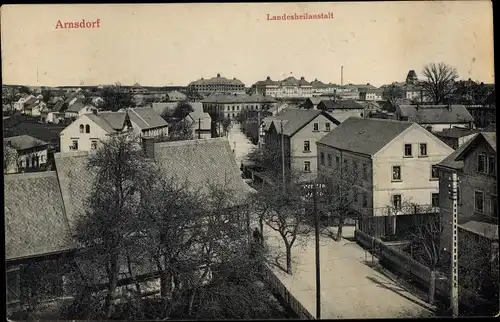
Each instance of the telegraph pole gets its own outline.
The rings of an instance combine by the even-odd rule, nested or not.
[[[454,318],[458,317],[459,313],[458,285],[458,224],[457,220],[458,214],[458,176],[456,172],[453,172],[451,179],[451,188],[452,210],[452,216],[453,220],[452,225],[452,241],[451,276],[452,280],[451,287],[451,299],[452,313]]]
[[[282,171],[283,189],[284,189],[286,185],[285,172],[285,164],[284,155],[285,157],[284,148],[284,142],[283,125],[282,120],[280,120],[281,138],[281,147],[282,165]]]
[[[317,184],[315,181],[313,184],[313,214],[315,218],[315,257],[316,279],[316,319],[321,319],[321,311],[320,278],[320,259],[319,236],[319,214],[317,210]]]
[[[198,139],[201,139],[201,118],[199,118],[198,121]]]

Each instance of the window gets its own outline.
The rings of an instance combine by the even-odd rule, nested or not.
[[[84,133],[84,126],[82,123],[79,127],[80,133]]]
[[[73,140],[72,143],[71,149],[74,150],[78,150],[78,140]]]
[[[313,131],[319,131],[319,123],[314,123],[313,126]]]
[[[310,141],[304,141],[304,150],[302,151],[306,152],[310,152]]]
[[[431,199],[431,203],[432,207],[439,207],[439,193],[432,193]]]
[[[332,157],[329,153],[328,156],[328,166],[332,166]]]
[[[357,168],[358,170],[357,166],[357,162],[353,160],[353,171],[356,176],[357,172]]]
[[[491,195],[490,204],[491,216],[497,218],[498,216],[498,211],[497,196],[495,195]]]
[[[97,149],[97,142],[98,144],[97,140],[92,140],[91,143],[91,149],[93,150]]]
[[[496,160],[495,156],[489,156],[488,159],[488,173],[492,175],[495,175],[496,173]]]
[[[40,162],[42,163],[46,162],[45,157],[46,156],[42,155],[40,157]]]
[[[420,143],[420,156],[427,156],[427,144],[425,143]]]
[[[367,179],[367,166],[364,162],[362,165],[362,174],[364,179]]]
[[[85,133],[90,133],[90,125],[87,124],[85,127]]]
[[[344,171],[346,171],[347,173],[348,169],[348,163],[347,159],[344,159]]]
[[[325,124],[325,131],[330,131],[330,123],[328,122],[326,123]]]
[[[461,201],[460,198],[460,189],[457,185],[457,202],[459,205]]]
[[[326,164],[325,163],[324,153],[322,151],[320,154],[320,164],[322,165]]]
[[[439,173],[438,168],[434,165],[432,165],[431,168],[431,179],[439,179]]]
[[[475,212],[479,213],[483,213],[484,207],[484,196],[483,192],[479,191],[475,191],[474,193],[475,205]]]
[[[477,172],[481,173],[485,173],[486,171],[486,155],[482,153],[479,153],[477,159]]]
[[[392,166],[392,181],[401,181],[401,166]]]
[[[336,163],[338,166],[339,162],[339,158],[340,157],[336,156]]]
[[[393,204],[394,208],[399,210],[400,208],[401,210],[401,195],[393,195]]]
[[[368,200],[366,192],[364,193],[363,194],[363,207],[367,207],[368,205]]]
[[[306,172],[310,172],[311,170],[310,165],[310,161],[304,161],[304,171]]]
[[[412,155],[412,145],[410,144],[405,144],[404,147],[404,156],[407,157],[411,157]]]
[[[232,106],[232,111],[236,110],[235,109],[235,106]]]

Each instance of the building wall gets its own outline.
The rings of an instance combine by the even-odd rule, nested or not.
[[[318,178],[332,171],[332,167],[336,171],[344,173],[346,179],[353,183],[352,188],[353,188],[352,192],[358,194],[357,203],[353,197],[351,205],[353,209],[364,215],[371,215],[371,209],[373,206],[373,192],[371,187],[373,186],[373,176],[372,161],[370,156],[340,150],[323,145],[318,145]],[[323,166],[321,163],[321,153],[324,153],[325,162]],[[331,155],[332,165],[329,165],[328,156]],[[363,172],[363,167],[366,167],[366,173]],[[366,198],[366,204],[363,204],[363,199]],[[345,184],[340,185],[345,186]]]
[[[304,173],[302,177],[306,180],[308,179],[312,180],[316,179],[317,173],[317,145],[315,143],[330,132],[325,130],[325,123],[330,123],[330,131],[334,129],[336,125],[323,115],[319,115],[303,128],[291,137],[291,145],[292,149],[291,154],[291,160],[292,168],[299,172],[304,172],[304,162],[310,162],[311,173]],[[304,152],[304,141],[309,141],[310,152]],[[314,123],[319,123],[319,131],[314,131]]]
[[[267,85],[262,86],[257,86],[256,89],[257,93],[267,96],[275,97],[279,98],[294,97],[313,97],[313,90],[312,86],[285,86]]]
[[[35,169],[40,167],[46,164],[47,162],[48,151],[46,146],[42,148],[36,148],[31,151],[27,152],[22,151],[18,153],[18,171],[21,171],[31,169]],[[39,161],[38,165],[32,166],[32,160],[37,158],[37,156]]]
[[[107,137],[107,132],[105,131],[92,121],[84,115],[74,121],[63,130],[60,135],[60,149],[61,153],[73,151],[69,146],[72,146],[73,140],[78,140],[78,151],[90,151],[91,149],[92,140],[105,140]],[[85,125],[90,125],[90,133],[85,133]],[[84,126],[84,133],[80,133],[80,129],[79,127],[82,123]]]
[[[415,124],[404,132],[380,151],[373,157],[374,187],[374,208],[382,209],[388,206],[392,205],[392,197],[395,193],[401,195],[402,203],[415,203],[421,205],[431,205],[432,193],[439,194],[439,179],[431,179],[431,166],[437,164],[454,151],[439,139],[424,129]],[[401,166],[401,181],[395,182],[392,179],[392,166]],[[427,157],[419,157],[419,143],[427,143]],[[404,157],[405,144],[412,144],[412,157]]]

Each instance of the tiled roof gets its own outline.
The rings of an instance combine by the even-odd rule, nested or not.
[[[488,144],[496,151],[496,132],[481,132],[476,134],[470,139],[437,165],[452,169],[459,170],[464,167],[463,157],[464,153],[468,150],[479,137],[483,137]]]
[[[63,201],[57,175],[55,171],[43,172],[4,175],[4,189],[5,197],[4,202],[5,232],[5,251],[6,259],[13,259],[56,252],[74,248],[70,238],[70,232],[64,209]]]
[[[414,123],[382,119],[366,119],[354,117],[350,117],[321,139],[318,143],[339,149],[349,151],[370,155],[374,155],[376,153],[413,124]]]
[[[164,169],[166,175],[182,182],[188,183],[191,188],[202,193],[208,193],[208,184],[226,185],[227,188],[234,191],[234,203],[239,204],[247,195],[251,190],[244,182],[227,138],[216,138],[214,139],[191,140],[181,141],[156,143],[154,147],[155,153],[155,160],[162,169]]]
[[[280,82],[281,81],[273,81],[269,76],[263,81],[258,81],[253,85],[258,86],[272,85],[279,86]]]
[[[474,119],[464,105],[425,105],[421,106],[413,105],[399,105],[397,109],[400,111],[402,116],[407,117],[409,121],[428,124],[439,124],[443,123],[447,124],[456,123],[462,123],[473,122]]]
[[[169,124],[156,112],[155,112],[153,108],[145,107],[147,108],[128,108],[127,111],[131,121],[135,123],[142,130],[150,129],[152,128],[165,127]]]
[[[480,235],[487,238],[491,240],[498,240],[498,225],[488,223],[484,222],[473,221],[469,221],[469,222],[462,224],[458,226],[463,229],[478,235]]]
[[[440,166],[456,170],[461,170],[464,166],[464,162],[461,160],[457,160],[457,158],[462,152],[466,150],[470,143],[471,142],[475,139],[477,135],[475,135],[475,136],[465,143],[458,147],[458,149],[453,152],[439,163],[438,162],[438,166]]]
[[[340,100],[336,101],[330,100],[320,100],[322,101],[318,104],[318,108],[323,107],[327,109],[327,110],[344,109],[364,109],[364,106],[358,102],[354,100]]]
[[[325,115],[327,117],[333,121],[334,119],[332,116],[327,114],[320,110],[316,110],[294,109],[286,109],[283,113],[275,116],[275,121],[273,121],[275,125],[277,132],[281,134],[281,128],[280,121],[286,121],[286,123],[283,123],[283,134],[289,136],[293,135],[304,126],[321,114]],[[335,123],[339,123],[338,121]]]
[[[211,118],[209,114],[204,112],[202,103],[198,102],[193,102],[195,103],[190,103],[193,109],[193,112],[189,113],[188,117],[189,116],[193,122],[198,122],[199,119],[204,120],[211,120]]]
[[[77,113],[81,111],[81,110],[85,108],[85,106],[82,101],[81,99],[76,99],[76,101],[72,104],[69,107],[66,111],[66,112],[70,112]]]
[[[441,137],[458,138],[459,138],[471,135],[479,132],[479,130],[475,129],[470,129],[464,128],[454,127],[450,129],[445,129],[440,132],[437,132],[436,135]]]
[[[10,142],[11,145],[17,150],[24,150],[40,146],[48,145],[48,143],[28,135],[18,135],[20,136],[16,136],[5,138],[4,139],[4,143]]]
[[[201,101],[204,103],[218,103],[222,104],[241,103],[273,103],[277,101],[274,98],[257,94],[251,95],[211,95]]]
[[[87,165],[89,153],[84,151],[76,151],[67,153],[57,153],[54,155],[55,163],[67,217],[70,227],[74,228],[76,219],[85,214],[87,207],[87,199],[91,194],[92,189],[95,178],[95,174],[88,169]]]

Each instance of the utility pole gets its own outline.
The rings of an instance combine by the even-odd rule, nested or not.
[[[284,190],[286,185],[285,172],[285,161],[284,156],[285,158],[284,145],[284,140],[283,127],[283,123],[281,119],[280,121],[281,139],[281,147],[282,165],[282,176],[283,184],[283,188]]]
[[[458,224],[457,220],[458,214],[458,176],[456,172],[453,172],[451,179],[451,188],[452,210],[453,221],[452,224],[452,241],[451,276],[452,280],[451,287],[451,298],[452,314],[454,318],[458,317],[459,313],[458,285]]]
[[[201,139],[201,118],[199,118],[198,121],[198,139]]]
[[[319,214],[317,210],[317,184],[315,181],[313,184],[313,214],[315,218],[315,257],[316,279],[316,319],[321,319],[321,311],[320,278],[320,259],[319,236]]]

